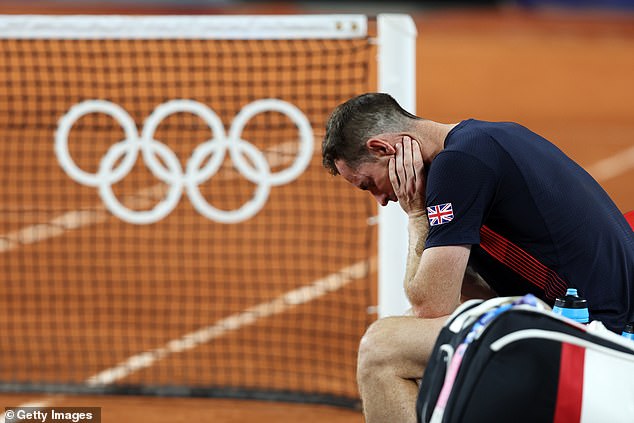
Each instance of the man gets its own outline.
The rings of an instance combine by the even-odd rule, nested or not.
[[[416,422],[415,402],[418,391],[416,380],[421,377],[441,326],[463,298],[533,293],[550,304],[569,287],[575,287],[588,302],[591,319],[602,321],[606,327],[617,332],[629,321],[634,320],[634,236],[622,214],[596,181],[550,142],[518,124],[484,122],[471,119],[455,124],[443,124],[420,118],[405,111],[388,94],[368,93],[351,99],[335,108],[329,120],[322,150],[324,166],[334,175],[339,174],[356,187],[370,192],[382,206],[396,200],[409,217],[409,249],[404,287],[415,315],[380,319],[370,326],[360,343],[358,366],[358,381],[367,422]]]

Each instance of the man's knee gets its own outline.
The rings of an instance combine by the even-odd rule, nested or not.
[[[430,355],[441,327],[446,320],[446,316],[434,319],[421,319],[413,317],[390,317],[376,320],[368,329],[360,342],[357,369],[357,377],[360,384],[373,382],[387,375],[408,379],[419,378]]]
[[[398,346],[393,341],[394,330],[397,330],[395,319],[389,318],[384,318],[376,321],[370,325],[360,342],[358,356],[357,370],[358,378],[361,380],[373,377],[387,370],[397,362]]]

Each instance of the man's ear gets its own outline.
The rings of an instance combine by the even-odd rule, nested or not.
[[[366,147],[367,145],[369,151],[374,154],[380,156],[390,156],[394,155],[396,151],[392,145],[384,139],[376,138],[370,138],[366,143]]]

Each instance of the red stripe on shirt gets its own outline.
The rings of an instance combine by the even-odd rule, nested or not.
[[[579,423],[581,419],[581,415],[583,392],[585,349],[581,347],[569,344],[562,343],[558,390],[553,423]]]
[[[633,230],[634,230],[634,210],[628,212],[624,215],[626,219],[630,225]]]
[[[481,226],[480,233],[481,238],[480,247],[498,261],[536,286],[544,291],[547,298],[554,299],[565,294],[568,285],[556,272],[545,265],[524,250],[501,235],[495,232],[486,226]]]

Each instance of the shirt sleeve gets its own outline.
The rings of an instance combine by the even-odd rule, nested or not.
[[[426,248],[438,246],[459,245],[472,245],[480,243],[480,229],[494,200],[498,178],[492,168],[480,159],[468,153],[457,151],[443,151],[433,160],[428,174],[426,188],[426,201],[428,217],[430,225],[428,236],[426,242]]]

